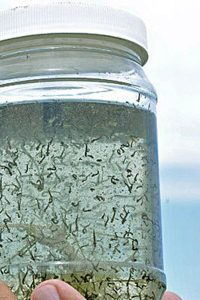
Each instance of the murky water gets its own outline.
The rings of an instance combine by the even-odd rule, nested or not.
[[[47,278],[61,278],[72,284],[88,299],[160,299],[164,286],[163,274],[157,269],[162,269],[162,260],[159,195],[159,187],[157,157],[156,121],[153,113],[126,105],[91,103],[46,102],[38,104],[33,103],[3,106],[0,111],[0,259],[0,274],[2,279],[8,282],[19,299],[29,299],[30,293],[36,284]]]

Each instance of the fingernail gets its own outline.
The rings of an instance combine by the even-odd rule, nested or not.
[[[59,294],[58,293],[55,287],[51,285],[45,285],[40,288],[36,289],[34,295],[34,300],[60,300]]]

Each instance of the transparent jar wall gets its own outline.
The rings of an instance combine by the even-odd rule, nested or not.
[[[146,78],[139,63],[139,59],[129,47],[121,41],[104,37],[85,36],[45,35],[7,41],[0,44],[1,60],[0,130],[1,134],[0,144],[1,202],[0,226],[2,234],[0,266],[3,280],[7,281],[17,294],[19,299],[28,299],[31,290],[37,283],[46,278],[59,277],[71,283],[88,299],[112,299],[118,295],[119,299],[126,299],[152,297],[160,298],[163,292],[165,279],[163,273],[158,169],[156,123],[155,111],[156,97],[154,90]]]

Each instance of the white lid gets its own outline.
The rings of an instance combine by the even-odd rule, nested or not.
[[[91,3],[91,1],[82,0],[78,1],[60,0],[48,1],[43,0],[41,5],[38,0],[30,2],[30,4],[9,9],[8,10],[0,11],[0,40],[4,40],[13,38],[38,34],[57,33],[81,33],[103,35],[114,37],[126,40],[130,42],[130,46],[139,56],[143,65],[145,64],[148,59],[146,29],[144,23],[132,13],[106,5],[99,4],[100,1],[94,1],[97,3]]]

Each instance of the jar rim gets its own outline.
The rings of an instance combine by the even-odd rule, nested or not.
[[[22,6],[6,10],[0,11],[0,41],[26,36],[41,34],[55,33],[85,34],[107,36],[117,38],[129,42],[129,47],[133,49],[140,57],[143,66],[148,60],[147,41],[146,28],[142,20],[133,14],[129,12],[106,5],[97,3],[97,4],[92,3],[89,1],[67,1],[56,1],[49,3],[40,4],[36,1],[32,1],[30,5]]]

